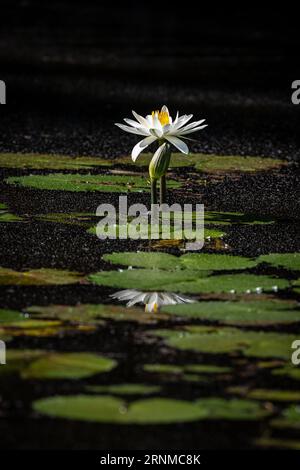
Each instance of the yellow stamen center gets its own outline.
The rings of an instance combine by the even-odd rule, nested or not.
[[[152,111],[152,115],[154,118],[155,114],[157,116],[159,120],[162,125],[162,126],[166,125],[170,123],[170,117],[168,112],[167,111],[163,111],[155,110],[157,111]]]

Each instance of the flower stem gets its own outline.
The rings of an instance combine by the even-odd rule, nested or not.
[[[166,181],[166,177],[164,174],[160,179],[160,204],[166,203],[167,192]]]
[[[153,178],[152,180],[151,178],[151,204],[157,204],[157,180]]]

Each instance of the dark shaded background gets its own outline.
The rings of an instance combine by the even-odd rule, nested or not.
[[[112,156],[129,151],[134,141],[132,136],[121,135],[112,123],[128,115],[132,108],[144,114],[166,103],[172,111],[191,112],[208,119],[209,127],[193,149],[207,152],[278,155],[293,159],[299,156],[299,142],[298,131],[300,106],[291,105],[291,81],[300,79],[299,40],[300,17],[294,6],[256,5],[252,2],[233,6],[228,3],[183,2],[179,4],[168,2],[95,2],[79,0],[66,0],[43,3],[36,0],[4,0],[1,4],[0,60],[1,66],[0,78],[7,82],[7,106],[0,109],[0,150],[52,152],[105,155]]]

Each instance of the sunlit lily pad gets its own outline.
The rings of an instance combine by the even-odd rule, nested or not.
[[[300,450],[300,444],[299,440],[291,439],[270,438],[266,437],[261,437],[263,438],[258,439],[255,441],[255,445],[266,449],[279,449],[296,450]]]
[[[151,269],[126,269],[122,271],[105,271],[93,274],[88,277],[89,280],[96,284],[119,288],[132,288],[141,290],[172,291],[174,286],[181,282],[192,280],[198,277],[208,275],[205,271],[199,273],[187,270],[177,271],[167,271]],[[172,288],[168,288],[170,284]]]
[[[272,375],[277,376],[281,376],[290,378],[296,380],[300,380],[300,367],[290,364],[292,365],[287,365],[283,367],[275,369],[272,371]],[[292,354],[292,349],[291,352]]]
[[[43,175],[13,176],[6,179],[6,183],[26,187],[37,189],[70,191],[75,192],[95,191],[108,192],[141,192],[145,190],[149,191],[150,186],[147,178],[142,176],[108,175],[74,174],[52,173],[47,175]],[[180,187],[180,183],[169,179],[167,187],[174,188]]]
[[[291,282],[291,283],[293,287],[293,291],[300,294],[300,278],[296,280]]]
[[[252,267],[256,266],[257,262],[249,258],[238,256],[227,255],[223,254],[191,253],[178,257],[166,253],[150,252],[118,252],[109,254],[103,256],[103,260],[116,264],[139,267],[171,270],[180,269],[203,270],[228,270],[252,268]]]
[[[237,302],[223,301],[204,301],[196,303],[177,305],[172,305],[163,307],[163,311],[180,316],[209,321],[232,325],[264,325],[283,324],[300,322],[300,311],[297,307],[297,302],[281,301],[277,300],[273,301],[269,300],[263,301],[241,301]]]
[[[172,347],[182,350],[192,350],[204,353],[217,354],[239,353],[245,356],[263,358],[277,358],[290,359],[292,342],[296,339],[294,335],[267,332],[245,331],[233,328],[216,328],[206,331],[197,326],[191,326],[181,330],[160,330],[150,333],[164,338],[167,344]]]
[[[230,387],[227,391],[234,394],[245,396],[249,399],[276,402],[296,402],[300,401],[300,391],[290,390],[268,389],[255,389],[249,390],[245,387]]]
[[[258,258],[259,263],[260,262],[265,262],[273,266],[278,267],[282,267],[286,269],[298,271],[300,270],[300,253],[272,253],[274,254],[262,255]]]
[[[289,281],[270,276],[247,274],[239,274],[211,276],[209,271],[194,270],[186,269],[169,271],[165,270],[147,269],[123,269],[125,270],[99,272],[88,276],[89,280],[96,284],[118,288],[132,288],[142,290],[150,290],[176,292],[195,294],[208,293],[255,293],[258,288],[268,291],[283,289],[289,286]]]
[[[192,153],[182,158],[182,155],[178,153],[173,153],[171,158],[170,167],[186,167],[191,166],[204,173],[220,173],[243,172],[250,173],[258,171],[263,171],[280,168],[288,165],[288,162],[283,160],[273,158],[250,156],[223,156],[211,154],[212,155],[197,153]],[[151,154],[142,154],[135,163],[140,166],[147,166],[151,158]],[[132,164],[130,158],[124,158],[119,162]]]
[[[265,409],[255,402],[242,400],[202,399],[196,402],[192,402],[163,398],[152,398],[135,401],[129,404],[119,399],[108,396],[96,396],[78,395],[76,396],[57,396],[39,400],[34,403],[34,409],[38,412],[50,416],[60,418],[97,422],[124,424],[166,424],[211,419],[246,420],[256,420],[269,414]]]
[[[205,224],[224,225],[255,225],[275,223],[273,219],[267,217],[263,217],[256,215],[242,213],[236,212],[225,212],[209,211],[205,211],[204,216]]]
[[[246,257],[223,254],[192,253],[190,253],[180,257],[180,262],[181,266],[188,269],[199,270],[226,270],[245,269],[254,267],[257,265],[257,261]]]
[[[27,153],[0,153],[0,167],[5,168],[32,169],[70,170],[89,169],[100,166],[108,167],[112,165],[112,161],[98,157],[80,157],[82,156],[74,157],[65,155],[49,154]]]
[[[101,386],[95,385],[91,385],[87,387],[87,391],[98,393],[106,393],[116,395],[148,395],[160,392],[161,388],[160,386],[148,385],[144,384],[124,383],[125,384],[105,385]]]
[[[300,406],[298,405],[291,405],[282,412],[281,416],[273,420],[271,423],[272,426],[278,428],[288,428],[300,430]]]
[[[149,313],[140,308],[129,308],[121,306],[102,304],[79,304],[74,306],[62,305],[38,306],[29,307],[27,311],[35,315],[39,318],[59,319],[59,320],[83,324],[102,325],[104,319],[108,319],[116,321],[131,321],[144,324],[155,323],[160,319],[166,319],[168,316],[158,313]]]
[[[40,268],[42,269],[34,269],[27,271],[15,271],[11,269],[7,268],[0,268],[0,285],[58,285],[71,284],[80,282],[84,279],[83,276],[76,272],[54,269]]]
[[[27,368],[22,371],[22,377],[28,379],[81,379],[89,377],[99,373],[108,372],[116,366],[116,361],[109,358],[89,353],[50,353],[31,363]]]
[[[12,322],[22,322],[24,319],[24,315],[18,311],[6,309],[0,309],[0,324],[2,328],[3,324],[9,324]]]

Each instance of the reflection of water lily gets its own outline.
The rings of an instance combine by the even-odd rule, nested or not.
[[[183,295],[179,295],[174,293],[152,292],[142,292],[137,290],[129,289],[119,291],[111,295],[111,297],[120,301],[127,301],[127,307],[130,307],[138,303],[143,303],[145,306],[145,312],[157,312],[161,306],[166,305],[171,305],[187,303],[193,303],[193,300]]]
[[[192,114],[179,116],[178,112],[174,121],[170,115],[167,107],[163,106],[161,111],[153,111],[152,114],[145,117],[141,116],[132,110],[132,112],[137,121],[125,118],[124,120],[128,125],[116,123],[116,125],[126,132],[144,136],[144,139],[139,142],[132,150],[132,158],[134,162],[137,159],[140,153],[153,142],[159,141],[160,146],[156,152],[154,158],[161,154],[162,151],[166,142],[172,144],[182,153],[188,154],[189,150],[187,144],[181,139],[187,139],[187,135],[200,130],[207,126],[202,123],[206,120],[204,119],[187,124],[193,116]]]

